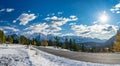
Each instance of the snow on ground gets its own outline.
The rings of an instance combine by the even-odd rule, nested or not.
[[[44,48],[48,48],[56,50],[68,51],[71,51],[67,49],[62,49],[61,47],[57,47],[59,48],[52,46],[47,46]],[[45,46],[41,46],[39,47],[43,47]]]
[[[30,66],[31,65],[30,62],[28,54],[24,51],[23,46],[16,46],[18,45],[14,46],[10,46],[6,47],[5,45],[1,45],[0,48],[0,66]]]
[[[114,64],[116,65],[104,64],[94,63],[86,62],[78,61],[65,58],[56,56],[48,53],[44,52],[32,47],[30,49],[26,49],[25,46],[19,45],[11,45],[7,47],[4,45],[0,45],[0,66],[120,66],[120,65]]]

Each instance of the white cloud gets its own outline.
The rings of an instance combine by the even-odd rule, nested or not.
[[[64,12],[58,12],[58,15],[62,14]]]
[[[63,29],[60,28],[62,27],[60,27],[49,25],[45,23],[38,23],[40,24],[35,24],[30,26],[25,29],[27,32],[28,33],[32,34],[37,33],[42,33],[46,35],[49,34],[59,34],[57,32]]]
[[[26,30],[28,31],[24,33],[32,34],[37,33],[41,33],[46,35],[50,33],[50,26],[48,24],[44,23],[38,23],[40,24],[35,24],[30,26],[25,29]],[[52,31],[52,30],[51,29],[51,31]]]
[[[75,16],[71,16],[68,18],[63,17],[51,16],[53,17],[49,17],[45,18],[45,20],[50,21],[75,21],[79,19]]]
[[[70,16],[71,20],[71,21],[75,21],[79,19],[75,16],[73,15]]]
[[[120,13],[120,11],[115,12],[118,14]]]
[[[15,10],[16,9],[10,8],[5,8],[7,9],[4,8],[2,9],[0,9],[0,12],[11,12]]]
[[[70,16],[69,18],[61,17],[54,16],[52,17],[48,17],[44,19],[51,22],[50,27],[50,31],[51,33],[55,33],[63,29],[60,27],[62,26],[68,22],[73,21],[77,21],[78,18],[75,16]]]
[[[8,26],[4,27],[4,29],[7,29],[17,32],[20,30],[13,27],[6,27]]]
[[[7,26],[0,26],[1,29],[4,30],[8,30],[16,32],[19,32],[20,30],[16,28]]]
[[[26,30],[31,30],[36,33],[38,32],[42,32],[44,30],[49,27],[46,23],[42,23],[38,24],[32,25],[31,26],[25,29]]]
[[[106,24],[102,25],[99,24],[95,24],[90,26],[84,25],[72,25],[71,28],[75,33],[75,35],[86,37],[97,38],[104,39],[108,39],[114,35],[116,34],[118,27],[113,25]]]
[[[65,24],[70,21],[77,21],[79,19],[75,16],[70,16],[69,18],[61,17],[54,16],[52,17],[48,17],[44,19],[47,21],[53,22],[52,23],[52,25],[55,26],[55,25],[58,26],[63,26],[61,25]]]
[[[5,11],[5,9],[0,9],[0,13],[1,12]]]
[[[70,25],[75,25],[77,23],[71,23],[68,25],[72,26]]]
[[[119,14],[120,12],[120,3],[116,4],[113,8],[110,9],[111,12]]]
[[[76,21],[77,16],[76,18],[76,16],[72,16],[68,18],[63,17],[51,16],[53,17],[49,17],[45,18],[45,20],[51,22],[47,24],[48,23],[41,23],[32,25],[25,29],[26,30],[32,31],[32,33],[42,33],[46,35],[49,34],[57,35],[60,34],[58,35],[62,34],[58,32],[62,30],[61,26],[65,24],[70,21]],[[28,31],[28,33],[29,33],[29,32]]]
[[[7,7],[6,12],[11,12],[15,10],[12,8],[8,8]]]
[[[16,23],[16,20],[13,20],[13,23]]]
[[[25,13],[21,14],[16,20],[13,20],[13,22],[14,24],[17,20],[20,21],[20,25],[25,25],[36,18],[37,16],[34,14],[30,14]]]

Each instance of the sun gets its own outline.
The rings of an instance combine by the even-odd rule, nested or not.
[[[106,12],[102,12],[104,13],[100,14],[99,19],[100,22],[103,23],[107,23],[108,21],[108,14],[107,16]]]
[[[103,22],[107,22],[108,21],[108,17],[107,16],[103,14],[103,15],[100,16],[100,21]]]

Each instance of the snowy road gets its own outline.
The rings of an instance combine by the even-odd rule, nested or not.
[[[84,62],[73,60],[57,56],[47,53],[32,47],[28,49],[26,49],[24,45],[10,45],[7,47],[4,46],[6,45],[0,45],[0,66],[120,66],[119,64],[102,64],[98,63]]]
[[[59,56],[72,59],[75,60],[83,61],[88,62],[99,63],[112,64],[120,64],[120,54],[116,53],[90,53],[76,52],[69,51],[59,50],[49,48],[45,47],[47,48],[43,47],[39,47],[38,49],[39,49],[46,52]]]

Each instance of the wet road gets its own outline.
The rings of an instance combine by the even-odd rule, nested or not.
[[[38,49],[39,49],[48,53],[49,53],[59,56],[71,59],[75,60],[88,62],[99,63],[112,64],[120,64],[120,54],[118,53],[91,53],[77,52],[69,51],[57,50],[43,47],[38,47]]]

